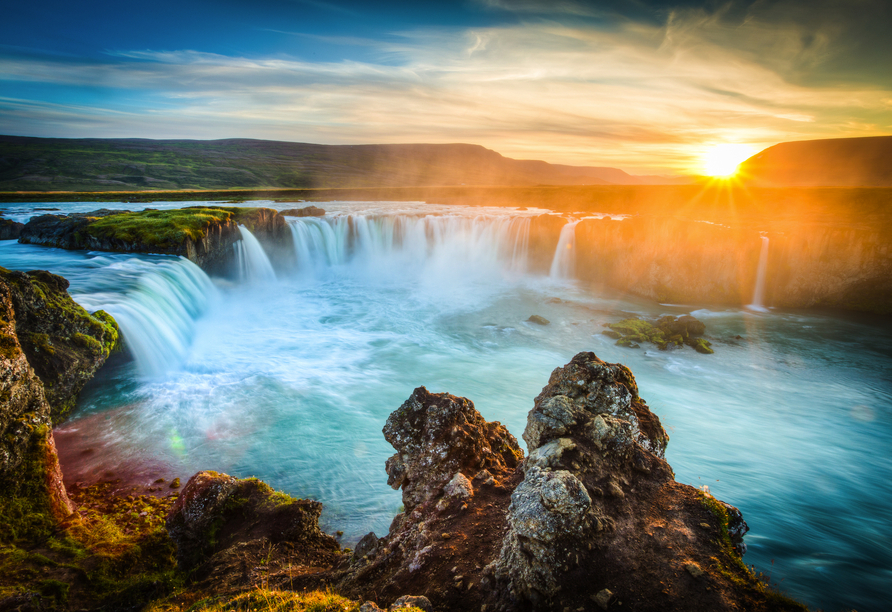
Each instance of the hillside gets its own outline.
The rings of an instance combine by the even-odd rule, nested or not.
[[[782,143],[768,148],[742,163],[738,172],[749,184],[766,187],[870,186],[892,186],[892,136],[819,140]]]
[[[0,191],[86,191],[165,189],[299,188],[414,187],[452,185],[581,185],[677,183],[678,179],[633,176],[614,168],[555,165],[535,160],[513,160],[476,144],[324,145],[242,139],[208,141],[125,139],[54,139],[0,136]]]

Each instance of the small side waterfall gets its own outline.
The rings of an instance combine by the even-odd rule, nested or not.
[[[764,296],[769,245],[769,238],[766,236],[761,236],[761,247],[756,280],[752,303],[747,307],[753,310],[765,312],[767,310],[764,304]]]
[[[262,246],[253,234],[244,225],[238,225],[242,239],[233,245],[236,252],[236,261],[239,278],[244,281],[268,281],[276,281],[276,276],[270,261]]]
[[[576,249],[576,226],[580,220],[571,220],[562,228],[551,266],[549,276],[558,279],[572,279],[575,273]]]
[[[132,354],[141,374],[155,377],[183,362],[192,340],[195,322],[217,295],[217,291],[210,279],[197,265],[184,258],[156,264],[135,258],[109,267],[120,279],[108,286],[109,291],[76,295],[76,300],[89,311],[104,310],[113,316],[119,325],[127,347]],[[114,292],[126,278],[135,278],[134,284],[125,293]]]

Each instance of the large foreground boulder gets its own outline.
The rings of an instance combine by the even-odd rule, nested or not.
[[[391,484],[402,487],[405,512],[396,516],[386,537],[365,536],[350,559],[343,559],[333,573],[333,582],[347,594],[388,604],[405,592],[426,596],[437,610],[604,610],[665,611],[804,610],[802,605],[772,592],[754,576],[741,560],[746,525],[739,510],[692,487],[677,483],[664,455],[669,436],[641,397],[631,371],[622,365],[605,363],[592,353],[579,353],[566,366],[556,369],[536,400],[524,434],[530,453],[522,462],[520,449],[502,425],[486,422],[469,400],[420,388],[389,418],[384,433],[398,451],[386,464]]]
[[[21,295],[16,283],[6,282],[11,273],[0,267],[0,542],[10,542],[25,538],[46,537],[55,527],[55,523],[69,515],[74,509],[66,493],[59,468],[52,432],[52,409],[45,395],[43,383],[32,366],[17,333],[18,319],[17,300]],[[26,277],[16,279],[24,283],[29,282]]]

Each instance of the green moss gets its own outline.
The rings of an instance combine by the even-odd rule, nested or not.
[[[666,343],[666,339],[663,331],[655,327],[650,323],[641,319],[627,319],[608,326],[611,330],[624,336],[620,341],[627,340],[631,343],[640,342],[649,342],[657,344],[661,348],[665,348]],[[629,346],[629,344],[623,344],[620,346]]]
[[[701,503],[719,520],[719,534],[718,543],[722,553],[721,558],[717,557],[711,558],[716,570],[725,578],[739,587],[758,593],[774,603],[781,605],[785,609],[796,612],[808,612],[808,608],[800,603],[772,588],[764,576],[755,574],[751,568],[746,565],[734,549],[728,529],[730,518],[726,509],[716,498],[704,492],[700,492]]]
[[[147,210],[136,212],[127,212],[99,218],[89,224],[83,231],[89,235],[101,238],[145,245],[162,249],[175,249],[187,239],[198,240],[206,236],[208,228],[225,223],[233,217],[233,212],[217,208],[196,207],[176,210]]]
[[[715,352],[711,347],[711,343],[703,338],[688,337],[683,341],[688,345],[695,349],[698,352],[704,354],[712,354]]]
[[[72,336],[72,340],[78,345],[90,351],[95,356],[104,355],[104,348],[103,344],[91,336],[80,333],[76,333]]]
[[[22,462],[15,471],[0,482],[0,488],[5,492],[0,498],[0,543],[10,545],[23,541],[39,541],[48,538],[54,531],[56,524],[52,512],[52,505],[46,486],[46,467],[44,461],[47,452],[46,441],[48,426],[34,427],[27,423],[28,415],[24,415],[25,422],[32,431],[32,442],[24,454]]]
[[[314,591],[301,593],[258,588],[235,596],[224,596],[205,599],[192,606],[191,610],[198,612],[358,612],[360,603],[338,595],[329,591]],[[421,612],[418,607],[405,608],[405,612]],[[149,612],[159,612],[165,608],[149,608]]]
[[[55,348],[48,334],[42,333],[29,333],[31,332],[25,334],[23,339],[36,349],[37,351],[42,352],[48,355],[55,355]]]
[[[41,581],[38,585],[38,589],[41,595],[54,599],[57,605],[63,604],[67,601],[70,588],[70,584],[53,579]]]
[[[122,338],[119,326],[113,317],[102,309],[90,314],[93,324],[94,335],[99,335],[103,337],[103,352],[106,357],[110,354],[121,349],[121,342]]]
[[[0,356],[11,360],[16,358],[19,354],[21,352],[15,337],[0,330]]]

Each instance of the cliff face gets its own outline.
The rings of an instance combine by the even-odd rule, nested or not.
[[[44,245],[67,249],[82,249],[106,251],[167,254],[186,257],[207,271],[224,271],[234,256],[232,245],[242,237],[238,225],[245,225],[261,242],[278,247],[288,244],[289,233],[284,218],[276,211],[267,208],[209,207],[192,207],[183,209],[163,211],[150,209],[137,212],[120,211],[103,209],[87,213],[75,213],[68,215],[44,215],[31,219],[21,231],[18,242]]]
[[[889,231],[882,226],[835,226],[819,223],[757,225],[751,222],[730,226],[666,216],[635,216],[623,220],[583,219],[576,225],[574,258],[576,278],[611,287],[660,302],[741,305],[752,303],[756,286],[763,236],[769,238],[763,305],[796,308],[826,306],[882,314],[892,314],[892,244]],[[565,220],[553,215],[537,217],[532,223],[530,237],[531,258],[538,262],[540,271],[547,270]]]
[[[52,408],[44,392],[45,382],[40,379],[28,359],[26,347],[19,340],[17,304],[21,302],[21,288],[30,283],[29,275],[11,273],[0,267],[0,491],[0,541],[8,541],[25,536],[44,533],[53,528],[55,521],[63,519],[74,510],[63,485],[52,434]]]

